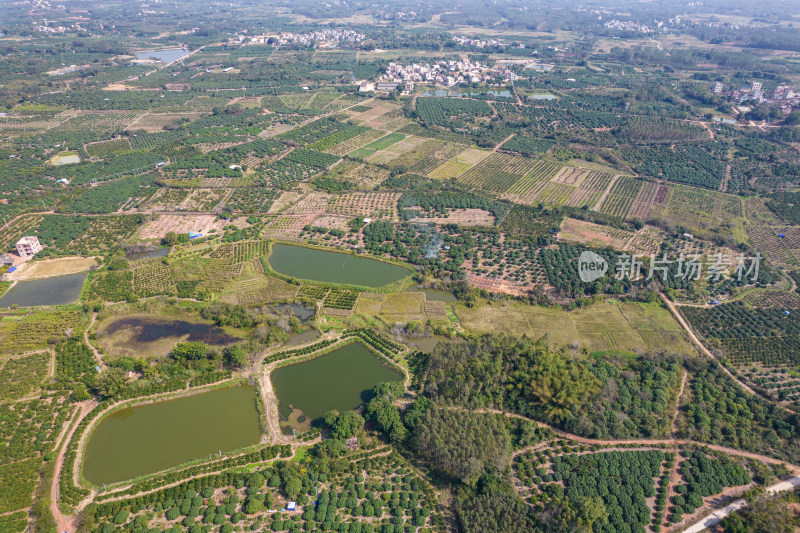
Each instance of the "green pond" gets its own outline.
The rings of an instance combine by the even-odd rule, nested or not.
[[[80,297],[81,291],[87,276],[86,272],[27,281],[20,281],[0,298],[0,307],[10,307],[14,305],[22,307],[28,307],[50,305],[64,305],[77,301]]]
[[[206,457],[219,451],[226,452],[258,443],[261,436],[258,412],[256,406],[256,390],[251,385],[227,388],[153,404],[121,409],[103,418],[92,433],[86,447],[82,468],[83,478],[96,485],[117,482],[160,471],[190,460]]]
[[[280,244],[275,244],[269,257],[269,265],[279,273],[297,278],[324,282],[378,287],[398,281],[410,275],[411,271],[405,267],[351,254]]]
[[[346,411],[357,407],[371,398],[371,389],[379,382],[402,380],[402,374],[384,362],[371,352],[360,342],[354,342],[327,354],[304,362],[282,367],[272,372],[271,377],[273,388],[279,402],[279,411],[283,425],[299,430],[306,430],[323,415],[330,410]]]

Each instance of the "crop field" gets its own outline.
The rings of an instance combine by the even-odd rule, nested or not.
[[[193,189],[190,194],[181,204],[181,208],[187,211],[202,212],[212,211],[221,202],[231,195],[233,189],[221,189]]]
[[[32,458],[40,458],[50,451],[71,409],[66,401],[69,393],[62,391],[43,394],[38,398],[0,406],[0,465],[14,464]],[[21,496],[28,498],[32,495],[28,493]],[[0,483],[0,487],[6,487]]]
[[[287,214],[318,214],[326,211],[331,195],[326,193],[318,192],[311,192],[302,197],[294,202],[286,211]]]
[[[456,178],[491,154],[489,151],[475,148],[467,148],[456,155],[450,160],[445,162],[438,167],[429,172],[428,177],[436,179],[447,179]]]
[[[740,199],[734,196],[717,193],[696,188],[692,188],[676,185],[670,185],[662,203],[657,202],[663,191],[659,188],[656,197],[656,201],[651,211],[651,217],[657,217],[685,227],[688,232],[702,236],[710,236],[715,232],[721,233],[737,242],[744,242],[748,239],[744,229],[744,216]]]
[[[565,218],[562,224],[558,235],[561,240],[575,242],[589,246],[601,248],[611,246],[616,249],[620,250],[624,249],[627,241],[634,237],[634,233],[620,229],[571,218]]]
[[[29,232],[32,228],[38,227],[44,217],[41,215],[25,215],[9,221],[8,225],[4,224],[0,227],[0,244],[5,248],[12,246],[25,234]]]
[[[753,198],[745,201],[745,211],[748,221],[746,228],[749,243],[769,259],[770,263],[779,266],[785,265],[792,266],[800,266],[800,250],[793,250],[790,246],[790,242],[785,237],[780,239],[779,234],[787,235],[792,228],[787,228],[766,206],[763,199]]]
[[[0,396],[4,401],[15,400],[26,396],[38,390],[49,374],[50,365],[52,360],[52,353],[47,351],[18,357],[0,360]]]
[[[322,169],[318,167],[293,161],[287,158],[283,158],[270,164],[264,171],[265,176],[269,179],[272,186],[281,187],[297,181],[304,181],[321,173]]]
[[[464,327],[480,332],[507,333],[513,335],[527,334],[533,338],[539,338],[546,335],[549,342],[554,345],[567,345],[576,341],[593,351],[616,350],[635,352],[654,351],[665,349],[679,353],[690,354],[696,353],[678,323],[669,312],[656,304],[625,303],[617,305],[601,303],[573,312],[543,307],[522,305],[515,302],[497,302],[490,304],[468,308],[460,304],[456,306],[456,314]]]
[[[349,193],[333,196],[328,201],[326,212],[331,213],[345,215],[387,219],[397,219],[397,202],[402,193],[371,193]]]
[[[312,223],[315,217],[314,213],[295,216],[279,215],[270,220],[267,224],[264,230],[263,236],[287,240],[297,240],[304,227]]]
[[[138,267],[133,270],[133,289],[135,294],[139,297],[148,297],[162,294],[165,295],[176,295],[176,289],[175,282],[171,267],[160,261],[154,261]]]
[[[254,258],[244,263],[241,273],[229,284],[225,288],[221,296],[221,300],[227,303],[247,306],[256,305],[272,302],[282,302],[293,299],[297,296],[298,287],[275,277],[264,275],[263,264],[259,258]]]
[[[87,232],[73,239],[69,244],[70,250],[85,255],[91,255],[108,249],[128,238],[140,228],[139,217],[135,215],[116,215],[114,216],[105,216],[89,217],[89,226]]]
[[[370,160],[371,163],[380,164],[386,164],[393,169],[410,168],[419,161],[427,157],[441,147],[442,142],[438,141],[425,139],[420,137],[408,136],[404,140],[397,143],[386,150],[376,153]]]
[[[85,149],[88,154],[93,157],[102,158],[110,154],[125,152],[131,150],[131,146],[129,140],[124,138],[110,140],[92,143],[85,145]]]
[[[598,171],[591,171],[583,180],[581,185],[570,197],[566,204],[575,207],[589,206],[591,209],[595,206],[611,183],[613,179],[613,175],[609,173]]]
[[[405,135],[398,133],[392,133],[388,135],[385,135],[354,151],[349,154],[350,157],[358,159],[367,159],[378,151],[387,149],[394,144],[406,138]]]
[[[322,151],[340,157],[353,151],[369,144],[384,136],[385,132],[379,130],[369,129],[355,136],[342,141]]]
[[[23,313],[6,313],[0,314],[0,353],[18,353],[45,348],[53,341],[59,340],[65,337],[67,331],[76,327],[81,319],[81,313],[77,311],[35,311]]]
[[[642,220],[646,220],[649,216],[657,195],[661,186],[656,183],[647,181],[649,182],[644,182],[629,211],[628,216]]]
[[[577,189],[575,187],[561,183],[549,182],[538,192],[537,197],[540,201],[550,203],[557,205],[565,205]]]
[[[589,176],[591,172],[585,169],[574,167],[563,167],[556,175],[551,178],[551,181],[580,188],[585,179]]]
[[[437,148],[427,143],[431,142],[419,137],[408,136],[401,139],[399,139],[386,148],[377,151],[372,154],[367,156],[366,160],[373,164],[384,165],[388,165],[394,168],[403,167],[407,168],[420,159],[426,156]],[[392,135],[403,135],[401,134],[389,134]]]
[[[599,209],[600,212],[611,215],[626,218],[631,207],[642,186],[642,181],[638,179],[624,176],[620,176],[616,181],[609,192]]]
[[[186,188],[173,188],[161,187],[156,192],[143,206],[143,210],[177,210],[190,194],[191,190]]]
[[[189,113],[148,113],[141,115],[136,119],[128,124],[126,128],[127,131],[134,131],[143,130],[148,133],[153,132],[158,132],[163,130],[169,126],[175,126],[180,119],[187,118],[191,121],[196,120],[201,117],[200,113],[194,112]]]
[[[523,157],[500,153],[494,153],[467,171],[458,178],[460,182],[475,187],[502,193],[510,190],[516,182],[537,168],[538,161]]]
[[[441,225],[444,224],[456,224],[460,226],[491,226],[495,224],[496,220],[492,213],[483,209],[466,208],[464,209],[450,209],[445,216],[438,216],[422,218],[413,218],[409,221],[423,224],[432,223]]]
[[[530,170],[519,179],[509,188],[505,191],[504,196],[513,201],[525,204],[529,204],[537,200],[539,192],[548,184],[550,179],[558,173],[562,167],[562,164],[544,160],[531,160],[535,162]]]
[[[789,292],[777,290],[761,289],[753,289],[748,291],[741,296],[741,301],[752,307],[765,308],[796,309],[800,309],[800,294],[793,292]]]
[[[430,154],[411,166],[410,171],[422,175],[427,175],[445,163],[450,161],[456,156],[464,150],[464,146],[452,143],[445,143]]]
[[[235,189],[233,193],[226,203],[227,207],[235,211],[246,213],[267,213],[273,204],[273,201],[279,197],[280,191],[273,189],[262,187],[241,187]]]
[[[646,226],[635,233],[632,239],[628,241],[627,250],[635,253],[639,253],[647,255],[656,254],[660,249],[665,236],[663,231],[657,228]]]
[[[361,187],[368,189],[372,189],[390,177],[390,171],[373,165],[363,164],[359,164],[344,171],[343,177],[348,180],[355,182]],[[337,169],[342,165],[340,164]]]
[[[162,239],[168,232],[185,233],[192,231],[203,234],[208,234],[211,229],[222,230],[223,226],[229,223],[222,220],[218,221],[216,216],[211,214],[195,215],[184,215],[172,214],[170,215],[160,215],[153,220],[147,222],[142,226],[137,235],[141,239]]]

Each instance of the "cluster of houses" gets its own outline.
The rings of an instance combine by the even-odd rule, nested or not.
[[[324,30],[300,34],[288,33],[283,33],[276,35],[261,35],[251,36],[243,34],[238,35],[229,39],[229,42],[233,44],[270,44],[277,46],[289,44],[299,44],[305,46],[314,46],[325,43],[345,43],[356,44],[365,40],[366,36],[352,30],[334,29],[326,29]]]
[[[430,83],[450,87],[461,84],[500,81],[514,81],[520,77],[506,68],[493,69],[476,61],[463,60],[459,61],[450,60],[431,64],[426,63],[422,64],[401,65],[393,62],[389,64],[386,70],[375,86],[375,90],[392,90],[402,83],[411,91],[415,83]]]
[[[764,89],[761,82],[753,81],[750,86],[741,87],[737,89],[726,91],[724,85],[720,82],[716,82],[712,87],[712,92],[717,95],[728,96],[732,103],[741,104],[748,102],[753,102],[757,104],[765,103],[774,106],[780,106],[781,114],[788,115],[795,105],[800,105],[800,93],[796,92],[794,86],[783,84],[776,86],[771,92]]]

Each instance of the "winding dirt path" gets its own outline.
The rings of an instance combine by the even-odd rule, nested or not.
[[[676,424],[679,413],[680,413],[681,399],[683,395],[688,378],[688,372],[684,368],[679,391],[676,398],[676,402],[675,411],[672,418],[671,425],[671,429],[673,438],[675,437],[677,432],[676,428]]]
[[[98,351],[90,341],[88,331],[94,326],[98,313],[96,312],[92,314],[90,323],[84,331],[83,335],[85,343],[91,350],[96,361],[101,370],[105,371],[107,367],[101,355]]]
[[[79,409],[78,414],[70,425],[68,430],[61,442],[59,452],[57,456],[54,468],[50,491],[50,510],[59,532],[74,533],[76,526],[74,516],[63,515],[58,505],[60,476],[62,471],[67,448],[77,428],[83,419],[98,404],[93,400],[87,400],[78,404]]]
[[[662,299],[666,304],[671,312],[690,338],[703,353],[718,363],[723,372],[741,388],[746,392],[763,400],[790,414],[796,414],[794,411],[777,403],[770,399],[765,397],[741,381],[731,373],[729,369],[722,365],[710,350],[701,342],[677,308],[676,304],[666,297],[663,293],[659,293]]]

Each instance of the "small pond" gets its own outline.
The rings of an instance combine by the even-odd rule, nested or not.
[[[312,342],[320,336],[320,332],[315,329],[310,329],[300,333],[289,333],[285,346],[296,346]]]
[[[125,257],[128,261],[135,261],[147,259],[158,258],[167,256],[170,252],[170,248],[162,248],[154,250],[128,253]]]
[[[190,50],[178,48],[176,49],[170,49],[136,52],[137,59],[157,59],[165,63],[171,63],[184,57],[190,53]]]
[[[304,323],[315,316],[316,312],[316,308],[312,305],[306,305],[302,303],[294,302],[284,303],[275,305],[267,306],[270,309],[275,313],[279,315],[294,316],[302,322]]]
[[[15,304],[21,307],[27,307],[49,305],[63,305],[75,302],[80,298],[81,291],[87,276],[86,272],[27,281],[20,281],[0,298],[0,307],[9,307]]]
[[[57,155],[51,159],[51,165],[58,166],[81,163],[81,160],[78,153],[67,153],[63,155]]]
[[[558,96],[548,93],[536,93],[527,95],[530,98],[536,100],[553,100],[558,99]]]
[[[398,281],[410,275],[410,269],[381,261],[348,253],[343,253],[283,244],[275,244],[268,260],[271,267],[279,273],[297,278],[324,282],[378,287]]]
[[[118,410],[102,419],[91,435],[86,446],[82,468],[83,478],[96,485],[117,482],[152,473],[192,460],[257,444],[261,436],[256,400],[256,390],[251,385],[227,388],[182,398]]]
[[[361,342],[354,342],[327,354],[304,362],[282,367],[272,372],[271,379],[274,391],[278,400],[282,425],[304,432],[327,412],[334,409],[341,412],[352,409],[371,399],[371,390],[378,382],[401,380],[403,375],[370,351]]]

